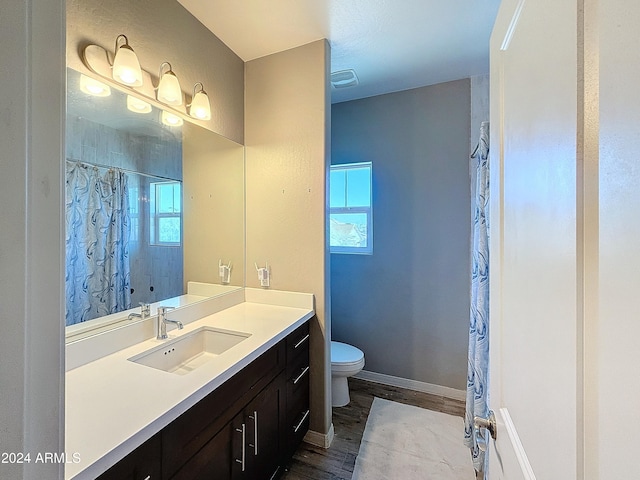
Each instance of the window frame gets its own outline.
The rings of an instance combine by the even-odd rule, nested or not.
[[[153,203],[150,202],[150,233],[149,244],[153,246],[180,247],[182,244],[183,224],[182,215],[182,207],[183,199],[182,182],[178,180],[164,180],[156,182],[150,182],[150,192],[153,196]],[[159,212],[159,192],[158,185],[166,185],[168,184],[180,186],[180,211],[171,213]],[[179,218],[180,241],[176,242],[165,242],[160,240],[160,220],[167,218]],[[152,210],[151,205],[154,205]]]
[[[347,176],[345,172],[345,192],[344,194],[345,202],[345,207],[332,207],[330,197],[329,200],[329,222],[332,214],[365,214],[367,219],[367,244],[365,247],[343,246],[335,246],[330,244],[331,241],[329,237],[329,247],[330,253],[345,254],[368,255],[373,255],[373,167],[372,162],[361,162],[330,165],[330,173],[333,171],[344,171],[366,167],[369,169],[369,206],[364,206],[350,207],[346,206],[348,202],[348,185]]]

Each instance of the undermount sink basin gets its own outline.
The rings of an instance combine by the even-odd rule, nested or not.
[[[136,363],[179,375],[184,375],[194,370],[248,338],[250,334],[246,333],[216,329],[208,327],[203,327],[172,341],[168,342],[159,347],[157,347],[130,358],[128,360]]]

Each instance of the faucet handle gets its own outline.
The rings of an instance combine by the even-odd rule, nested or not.
[[[172,310],[173,310],[177,307],[171,306],[159,306],[158,309],[158,314],[160,315],[164,315],[167,311]]]
[[[150,309],[151,305],[149,303],[141,302],[139,304],[141,308],[141,313],[143,318],[150,316]]]

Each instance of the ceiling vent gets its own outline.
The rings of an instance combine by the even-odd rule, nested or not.
[[[348,69],[346,70],[339,71],[331,73],[331,83],[334,88],[338,89],[345,88],[358,85],[359,82],[355,72],[353,69]]]

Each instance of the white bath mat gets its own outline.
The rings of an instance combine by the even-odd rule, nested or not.
[[[475,480],[475,474],[469,449],[463,445],[463,418],[378,398],[374,398],[355,465],[352,480],[420,479],[449,480]]]

